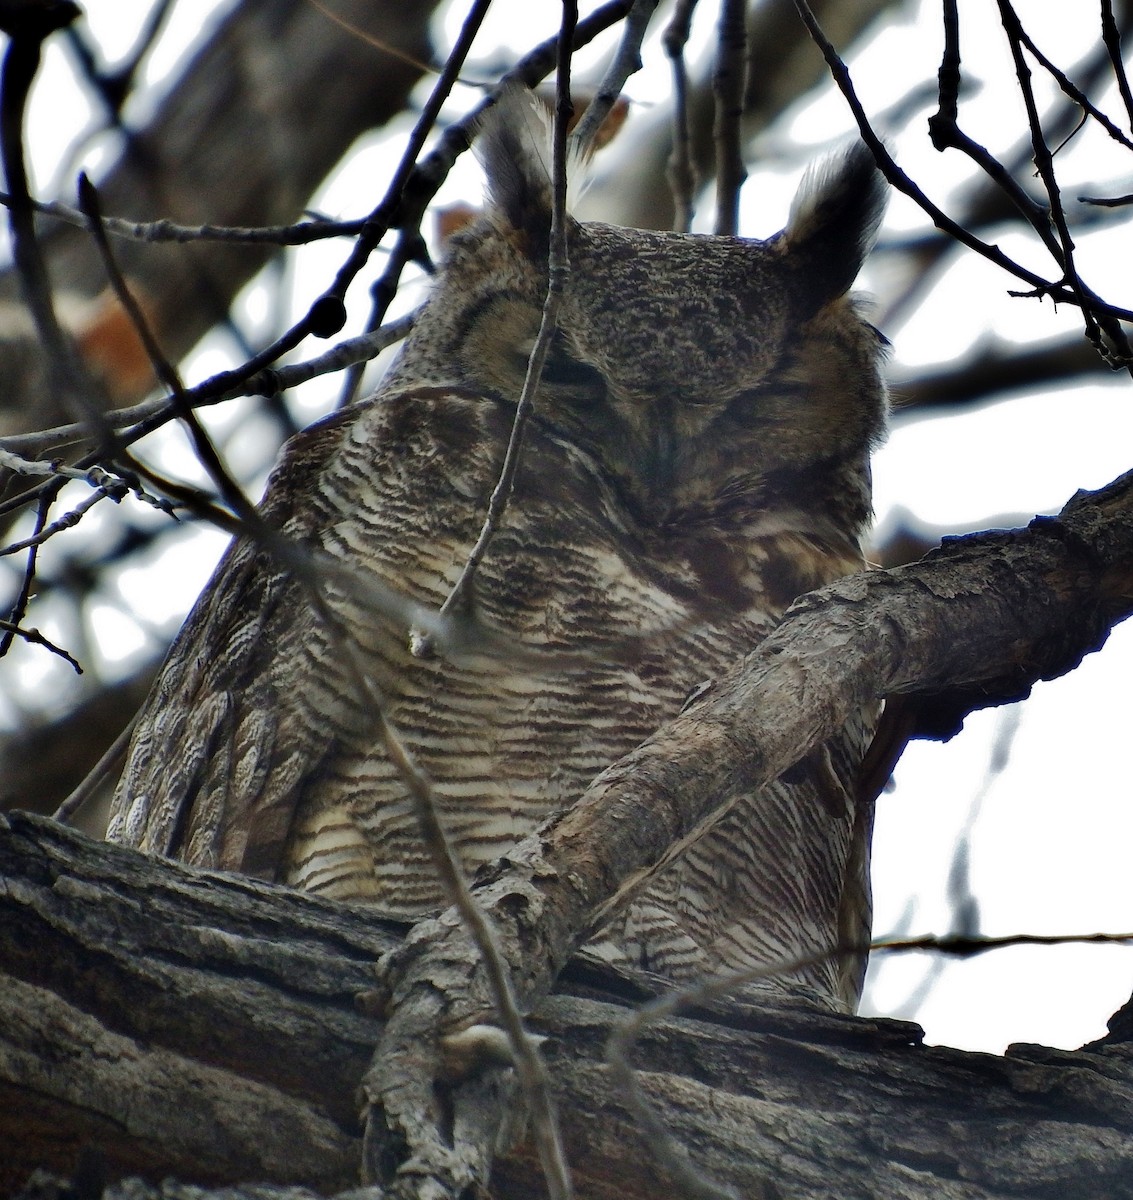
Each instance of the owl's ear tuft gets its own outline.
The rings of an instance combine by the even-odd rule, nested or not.
[[[516,84],[506,88],[482,119],[476,142],[476,153],[486,173],[490,201],[489,212],[506,226],[526,235],[533,250],[545,258],[548,251],[552,209],[552,115],[545,102],[524,86]],[[568,177],[574,185],[582,176],[580,159],[589,157],[588,153],[576,152],[568,141]]]
[[[887,198],[885,181],[865,143],[854,142],[846,149],[816,163],[806,173],[793,202],[784,235],[787,253],[800,269],[800,277],[805,280],[808,299],[814,310],[848,291],[874,243]]]
[[[506,226],[527,235],[533,247],[545,254],[548,246],[552,207],[551,160],[551,123],[545,106],[532,92],[519,85],[506,89],[483,118],[476,144],[476,153],[485,171],[490,201],[489,212]]]

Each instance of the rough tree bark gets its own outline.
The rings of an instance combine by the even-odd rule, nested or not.
[[[87,840],[44,819],[15,814],[0,823],[0,1135],[3,1195],[19,1189],[36,1166],[69,1178],[84,1144],[100,1148],[107,1181],[138,1172],[154,1183],[169,1175],[214,1188],[252,1182],[301,1187],[325,1194],[355,1186],[361,1150],[356,1090],[380,1027],[356,1007],[355,994],[373,986],[372,960],[397,944],[399,933],[357,909],[236,878],[200,873]],[[922,1198],[968,1200],[1013,1197],[1133,1197],[1133,1008],[1117,1016],[1106,1039],[1075,1053],[1017,1045],[1004,1058],[921,1045],[919,1028],[908,1023],[764,1009],[731,1002],[648,1027],[633,1054],[649,1099],[701,1169],[747,1196]],[[529,1020],[545,1036],[578,1194],[599,1200],[653,1196],[672,1187],[653,1167],[653,1153],[610,1084],[602,1053],[607,1036],[640,997],[627,982],[578,967],[568,971]],[[496,1164],[491,1192],[502,1200],[543,1194],[529,1145],[521,1141]],[[32,1195],[63,1198],[57,1187],[42,1180]],[[158,1195],[137,1187],[108,1195]]]
[[[84,1140],[103,1144],[113,1175],[134,1170],[216,1184],[263,1179],[334,1192],[355,1180],[360,1151],[355,1089],[361,1080],[371,1106],[369,1172],[407,1196],[407,1164],[420,1195],[459,1196],[484,1183],[469,1165],[490,1159],[496,1132],[513,1116],[496,1073],[455,1081],[444,1073],[437,1038],[467,1020],[491,1020],[492,1004],[479,961],[455,912],[415,926],[405,941],[364,912],[248,882],[200,875],[86,841],[43,822],[13,816],[0,837],[0,962],[9,977],[0,995],[4,1144],[19,1149],[7,1186],[37,1163],[65,1173]],[[1133,607],[1133,473],[1022,530],[958,539],[915,566],[854,577],[799,600],[775,635],[668,727],[597,779],[578,804],[528,839],[477,883],[478,900],[494,919],[519,997],[536,1030],[551,1034],[555,1079],[581,1195],[652,1196],[664,1183],[601,1067],[599,1046],[629,995],[609,978],[599,998],[563,968],[590,928],[737,791],[773,777],[821,743],[865,696],[947,692],[934,721],[1021,695],[1033,681],[1069,670]],[[1104,1041],[1075,1054],[1025,1047],[1003,1059],[919,1046],[915,1026],[763,1009],[732,1003],[714,1011],[649,1027],[636,1054],[647,1094],[702,1169],[751,1195],[928,1197],[1133,1196],[1133,1028],[1126,1008]],[[505,1155],[491,1181],[499,1196],[530,1195],[537,1186],[529,1149]],[[352,997],[375,983],[368,963],[389,951],[380,975],[390,1001],[384,1027],[353,1009]]]
[[[478,887],[478,900],[495,924],[522,1008],[536,1005],[593,926],[621,904],[690,836],[727,810],[734,796],[772,780],[824,742],[858,707],[874,698],[920,693],[936,697],[925,724],[950,734],[960,713],[1023,697],[1033,682],[1070,671],[1133,606],[1133,477],[1132,472],[1096,493],[1078,493],[1057,518],[1036,518],[1028,529],[956,538],[921,562],[896,570],[855,575],[798,600],[772,637],[668,726],[599,776],[579,801],[517,846]],[[461,1165],[485,1151],[474,1144],[452,1153],[450,1131],[422,1118],[440,1074],[439,1037],[463,1024],[484,1019],[493,1009],[483,962],[470,946],[460,916],[453,910],[416,926],[386,972],[393,1008],[365,1083],[371,1106],[371,1141],[377,1146],[398,1145],[397,1163],[431,1171],[442,1195],[459,1195],[464,1184]],[[374,1177],[394,1179],[397,1173],[375,1155],[367,1165]]]

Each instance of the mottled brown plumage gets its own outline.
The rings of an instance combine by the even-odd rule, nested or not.
[[[859,541],[870,515],[869,450],[883,429],[885,398],[878,371],[880,340],[846,296],[878,221],[880,179],[860,146],[803,187],[785,232],[767,243],[571,223],[569,283],[510,505],[475,581],[475,625],[483,636],[454,650],[415,656],[404,612],[335,581],[329,605],[359,646],[391,720],[436,786],[448,832],[468,868],[491,859],[583,790],[593,776],[675,714],[696,686],[758,644],[795,596],[863,565]],[[265,549],[238,539],[185,625],[141,718],[115,803],[110,836],[151,851],[287,882],[337,899],[369,901],[390,917],[417,917],[442,903],[399,777],[376,742],[373,715],[303,590]],[[441,605],[477,536],[500,466],[546,290],[549,193],[537,120],[526,97],[510,97],[480,138],[492,199],[483,219],[453,239],[433,295],[379,394],[292,439],[270,484],[262,513],[289,537],[327,552],[415,606]],[[868,932],[870,806],[857,800],[853,782],[873,716],[865,715],[773,787],[743,799],[660,876],[644,897],[595,938],[596,952],[678,978],[785,958]],[[862,964],[827,961],[802,973],[800,981],[836,1005],[855,1002]]]

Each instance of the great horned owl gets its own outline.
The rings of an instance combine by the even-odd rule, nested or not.
[[[880,220],[883,187],[867,152],[858,145],[807,179],[783,232],[767,241],[655,232],[570,221],[566,293],[507,513],[475,578],[474,614],[485,638],[454,653],[414,654],[404,619],[337,582],[328,586],[329,607],[360,649],[390,719],[435,785],[448,833],[467,869],[496,857],[677,712],[693,688],[757,645],[796,596],[863,566],[860,540],[871,513],[869,450],[884,428],[885,392],[879,374],[881,339],[846,296]],[[156,853],[285,882],[335,899],[370,902],[385,916],[414,919],[443,903],[397,771],[376,743],[373,714],[301,586],[253,539],[234,542],[180,634],[140,718],[114,805],[110,837]],[[445,599],[478,535],[500,468],[547,288],[550,204],[545,123],[524,95],[500,104],[478,140],[491,198],[481,220],[453,237],[428,303],[380,392],[293,438],[269,484],[261,514],[288,538],[319,548],[413,604],[435,610]],[[595,937],[598,953],[675,978],[778,961],[868,933],[871,808],[852,787],[873,715],[868,713],[772,787],[745,798],[659,875],[640,899]],[[839,1006],[856,1002],[863,963],[825,960],[795,981]]]

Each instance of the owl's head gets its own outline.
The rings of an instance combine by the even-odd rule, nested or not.
[[[862,526],[869,516],[868,452],[883,431],[887,400],[878,369],[883,341],[847,295],[875,235],[884,202],[883,182],[865,146],[857,145],[808,174],[795,200],[785,229],[769,241],[645,231],[569,219],[569,273],[558,328],[541,380],[534,419],[543,429],[589,454],[618,490],[632,519],[652,527],[759,511],[817,517],[835,504],[837,524]],[[486,172],[490,199],[483,218],[451,239],[438,282],[397,370],[398,381],[448,383],[508,405],[518,401],[547,289],[551,205],[549,121],[539,102],[523,91],[508,93],[485,120],[476,147]]]

